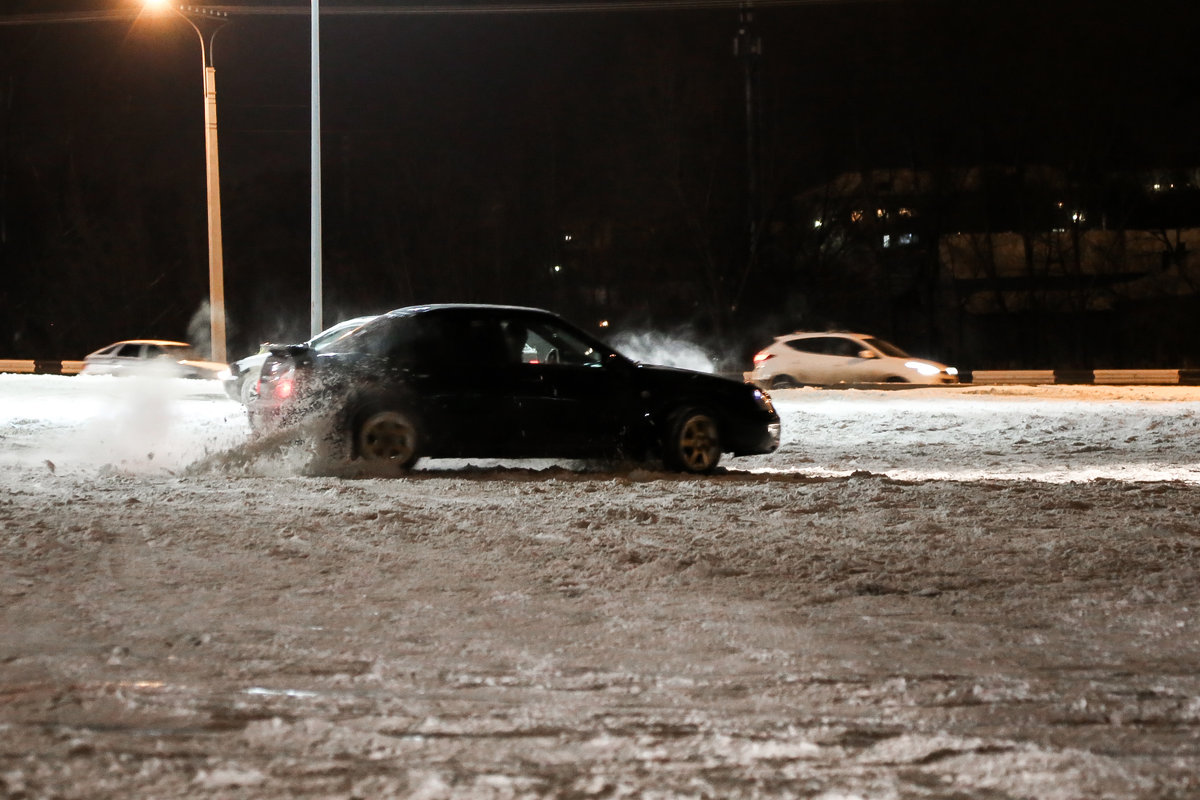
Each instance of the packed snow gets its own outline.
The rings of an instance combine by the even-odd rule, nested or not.
[[[1180,386],[964,386],[891,390],[781,390],[771,394],[784,423],[782,448],[768,456],[725,460],[726,471],[831,477],[867,470],[903,480],[1027,479],[1059,483],[1099,480],[1200,482],[1200,458],[1196,445],[1200,431],[1200,387]],[[201,462],[254,463],[247,471],[275,476],[300,467],[301,452],[282,465],[256,453],[241,405],[228,400],[216,381],[157,379],[130,380],[104,376],[0,375],[0,430],[6,446],[0,465],[50,461],[63,470],[117,470],[133,474],[175,474]],[[418,469],[443,471],[475,466],[549,467],[551,462],[445,461],[425,461]]]
[[[657,798],[1200,798],[1200,642],[1194,613],[1200,601],[1200,387],[970,386],[897,390],[789,390],[772,393],[785,426],[779,452],[727,460],[713,477],[674,476],[654,464],[429,461],[403,479],[351,479],[311,473],[303,448],[268,447],[250,437],[243,410],[212,381],[0,374],[0,797]]]

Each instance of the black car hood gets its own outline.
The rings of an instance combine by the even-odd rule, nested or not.
[[[669,388],[675,390],[690,387],[707,392],[717,392],[730,395],[746,392],[745,384],[741,381],[718,375],[680,368],[637,363],[634,371],[643,389],[654,390]]]

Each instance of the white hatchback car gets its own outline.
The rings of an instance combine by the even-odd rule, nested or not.
[[[117,342],[87,355],[80,374],[128,376],[132,375],[208,379],[216,379],[226,364],[201,359],[193,346],[185,342],[151,339],[137,339]]]
[[[805,385],[833,385],[887,383],[905,383],[939,385],[958,383],[958,370],[930,360],[914,358],[891,343],[866,334],[834,332],[798,332],[776,337],[774,342],[753,356],[754,369],[745,375],[746,381],[767,389],[789,388]]]

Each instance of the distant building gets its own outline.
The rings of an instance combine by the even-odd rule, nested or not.
[[[1124,360],[1154,358],[1192,366],[1200,357],[1200,262],[1192,255],[1200,245],[1200,170],[1110,174],[1086,183],[1049,167],[979,168],[948,171],[874,170],[844,174],[795,198],[796,228],[806,234],[794,268],[800,285],[826,288],[826,301],[847,304],[854,294],[839,293],[832,277],[841,274],[877,295],[873,300],[886,307],[887,336],[943,348],[943,356],[1030,365],[1031,358],[1087,366],[1126,366]],[[1153,356],[1143,355],[1146,335],[1154,338]],[[853,313],[853,308],[832,308],[831,317]],[[860,308],[873,302],[859,297]]]

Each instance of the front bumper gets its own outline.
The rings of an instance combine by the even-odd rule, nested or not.
[[[777,450],[781,443],[781,424],[777,419],[764,424],[739,426],[738,430],[732,431],[726,440],[728,445],[727,449],[736,456],[769,454]]]
[[[769,449],[768,452],[774,452],[781,444],[781,422],[774,422],[767,425],[767,436],[766,445]]]

